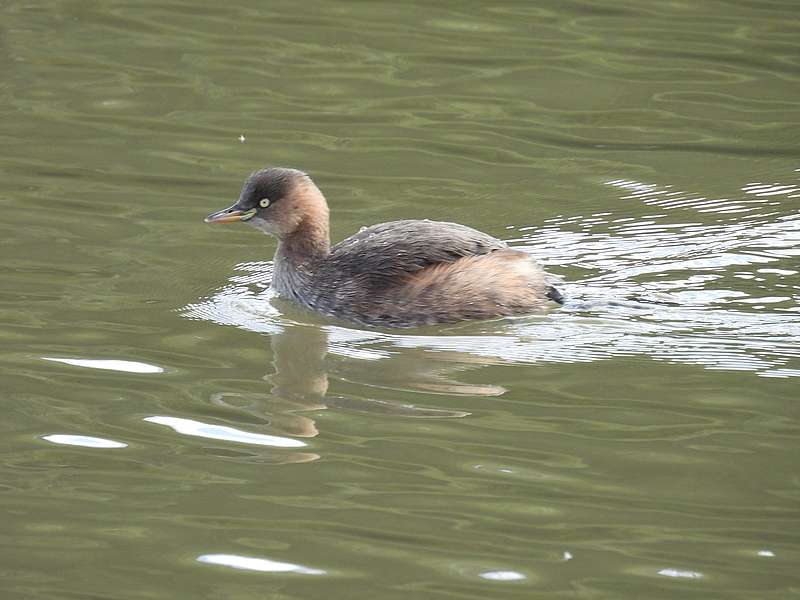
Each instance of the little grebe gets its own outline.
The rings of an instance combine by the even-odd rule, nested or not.
[[[230,223],[243,221],[278,239],[272,285],[278,294],[327,315],[368,325],[407,327],[524,314],[543,309],[549,301],[562,302],[561,294],[548,282],[546,273],[531,257],[486,234],[460,224],[422,220],[403,220],[372,225],[331,247],[329,239],[329,212],[325,198],[308,175],[298,170],[282,168],[268,168],[252,173],[245,182],[237,203],[206,217],[206,223]]]

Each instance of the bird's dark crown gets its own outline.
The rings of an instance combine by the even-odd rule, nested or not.
[[[295,169],[276,167],[271,167],[253,172],[246,180],[240,193],[239,204],[245,207],[255,207],[263,199],[268,199],[273,204],[288,195],[296,183],[309,177],[303,172]]]

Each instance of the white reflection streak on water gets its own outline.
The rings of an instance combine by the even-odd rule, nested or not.
[[[497,581],[516,581],[523,580],[527,578],[524,574],[513,571],[489,571],[478,574],[483,579]]]
[[[144,418],[145,421],[167,426],[181,434],[219,440],[258,445],[289,448],[302,447],[307,446],[304,442],[290,438],[247,432],[230,427],[203,423],[198,421],[188,419],[164,416],[153,416]]]
[[[108,449],[125,448],[128,444],[107,439],[87,436],[64,434],[53,434],[46,435],[41,438],[52,443],[64,445],[80,446],[82,447]]]
[[[684,570],[680,570],[668,568],[669,569],[663,569],[658,571],[658,574],[669,577],[678,578],[698,579],[703,577],[702,573],[697,572],[693,571]]]
[[[106,370],[110,370],[134,373],[164,373],[164,368],[140,362],[121,360],[105,360],[49,357],[40,357],[44,360],[82,367]]]
[[[785,262],[800,254],[800,215],[763,212],[779,201],[776,194],[797,191],[796,185],[750,184],[743,189],[748,197],[709,199],[663,186],[619,179],[607,184],[621,189],[628,199],[668,211],[717,212],[721,217],[710,225],[691,219],[684,223],[660,223],[669,213],[652,214],[637,218],[563,216],[550,219],[540,228],[520,227],[525,236],[511,241],[523,244],[546,265],[570,265],[586,269],[588,276],[581,281],[569,281],[562,285],[569,301],[562,309],[543,315],[486,324],[486,332],[473,335],[390,333],[333,325],[326,327],[329,335],[328,353],[360,359],[380,360],[391,355],[393,348],[414,348],[461,353],[508,362],[589,362],[617,356],[647,356],[660,361],[699,365],[709,369],[748,370],[767,377],[796,377],[800,371],[795,363],[800,356],[800,286],[789,277],[798,273]],[[270,303],[270,294],[263,291],[272,269],[268,263],[246,263],[238,267],[246,273],[233,277],[230,284],[205,301],[184,307],[183,315],[265,333],[279,333],[288,322]],[[724,289],[726,281],[749,280],[759,282],[777,280],[780,290],[760,285],[764,292],[756,296],[737,289]],[[730,214],[744,207],[752,214]],[[771,193],[770,197],[759,197],[755,191]]]
[[[280,562],[262,558],[255,558],[229,554],[208,554],[199,556],[196,560],[202,563],[225,566],[237,569],[263,572],[284,573],[290,572],[294,573],[310,575],[325,575],[326,571],[307,567],[291,563]]]

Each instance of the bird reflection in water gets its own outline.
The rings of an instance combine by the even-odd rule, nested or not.
[[[319,433],[315,420],[306,413],[329,409],[337,409],[410,418],[456,418],[468,416],[468,412],[438,408],[423,407],[385,398],[385,391],[380,392],[381,399],[363,397],[359,394],[329,394],[329,377],[326,359],[328,351],[328,331],[316,325],[286,325],[282,332],[271,335],[272,372],[263,377],[271,386],[270,394],[231,392],[218,392],[211,397],[212,404],[223,409],[247,414],[260,421],[266,421],[276,433],[301,438],[316,437]],[[338,357],[332,367],[345,374],[336,378],[345,387],[373,390],[377,388],[445,394],[460,394],[494,396],[504,392],[500,387],[463,384],[449,378],[448,371],[464,368],[464,355],[460,353],[456,362],[441,362],[441,353],[437,353],[437,362],[412,351],[383,362],[380,372],[380,382],[375,382],[375,361]],[[301,452],[288,455],[283,462],[306,462],[318,459],[318,454]]]

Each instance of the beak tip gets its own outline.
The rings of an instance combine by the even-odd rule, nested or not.
[[[236,223],[246,221],[253,217],[256,212],[255,208],[245,211],[241,210],[235,206],[211,214],[204,218],[204,222],[210,224],[221,224]]]

